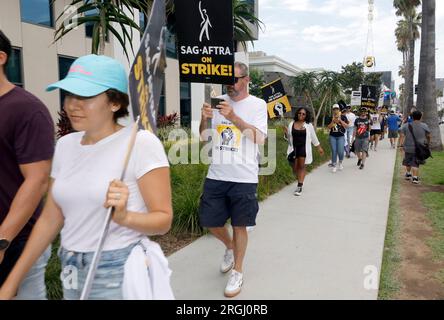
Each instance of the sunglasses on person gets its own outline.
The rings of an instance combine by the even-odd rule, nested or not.
[[[233,78],[235,79],[235,84],[238,83],[239,79],[242,79],[248,76],[240,76],[242,77],[237,77]]]
[[[298,115],[306,116],[306,113],[302,112],[299,112]]]

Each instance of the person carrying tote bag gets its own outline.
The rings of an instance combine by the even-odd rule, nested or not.
[[[426,124],[421,122],[422,114],[419,110],[412,113],[413,122],[404,124],[401,129],[401,135],[399,143],[401,148],[404,152],[404,157],[403,164],[406,168],[405,180],[410,180],[415,184],[419,184],[419,166],[425,164],[425,160],[429,158],[431,154],[429,147],[431,140],[431,133],[429,128]]]

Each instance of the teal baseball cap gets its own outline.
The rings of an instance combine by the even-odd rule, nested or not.
[[[126,73],[122,64],[116,60],[107,56],[91,54],[91,55],[82,56],[75,60],[71,66],[67,75],[64,79],[52,84],[47,87],[46,91],[51,91],[57,89],[62,89],[73,94],[84,97],[90,97],[98,95],[110,89],[114,89],[123,93],[128,94],[128,82]]]

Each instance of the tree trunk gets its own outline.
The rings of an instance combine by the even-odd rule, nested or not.
[[[414,68],[415,62],[415,41],[413,38],[410,42],[410,48],[409,52],[408,63],[406,67],[407,70],[408,68],[408,76],[406,80],[406,85],[408,82],[408,91],[405,93],[407,94],[406,101],[407,108],[411,108],[414,104],[414,80],[415,66]]]
[[[316,116],[316,113],[314,108],[313,101],[311,97],[309,92],[305,91],[305,94],[306,100],[310,107],[313,118],[317,117]],[[316,129],[317,124],[315,121],[313,124]],[[318,119],[313,119],[316,120]]]
[[[98,55],[103,55],[105,54],[106,34],[105,30],[106,26],[106,14],[105,10],[102,10],[100,13],[100,18],[99,37],[99,46]]]
[[[409,44],[409,48],[407,51],[407,59],[404,72],[405,72],[405,86],[404,90],[405,96],[405,106],[407,110],[407,111],[411,109],[413,105],[413,101],[410,101],[410,93],[413,92],[413,87],[412,89],[413,83],[413,74],[411,74],[410,69],[411,59],[410,46]]]
[[[404,114],[408,111],[407,104],[405,90],[405,88],[407,80],[407,73],[406,75],[407,69],[408,53],[407,51],[403,51],[403,73],[402,77],[404,78],[404,86],[402,94],[402,99],[400,99],[401,103],[401,109],[403,114]]]
[[[443,148],[440,129],[439,127],[437,106],[436,89],[436,12],[436,0],[424,0],[422,3],[422,11],[423,15],[422,26],[421,52],[420,57],[419,77],[418,100],[417,106],[419,110],[423,112],[423,120],[430,128],[432,135],[432,149],[441,151]]]

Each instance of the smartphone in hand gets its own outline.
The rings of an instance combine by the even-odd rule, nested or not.
[[[217,106],[221,104],[221,102],[225,101],[224,99],[216,98],[211,98],[211,108],[215,109],[219,109],[221,108]]]

